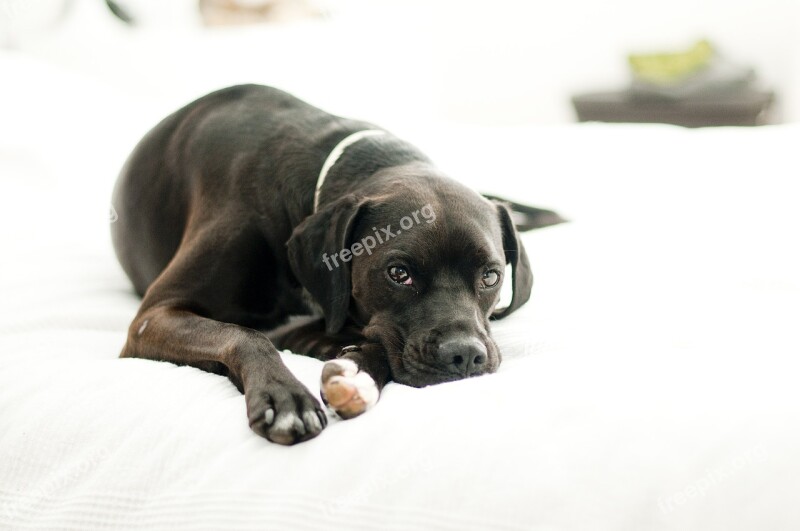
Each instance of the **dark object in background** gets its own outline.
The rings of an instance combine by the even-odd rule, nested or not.
[[[689,127],[718,126],[754,126],[766,123],[768,111],[774,99],[773,92],[760,91],[755,87],[757,76],[753,68],[730,60],[717,51],[708,40],[701,40],[688,49],[676,52],[649,54],[631,54],[628,59],[631,76],[630,87],[622,91],[593,93],[574,96],[572,101],[580,121],[669,123]]]
[[[112,0],[105,0],[106,5],[115,16],[124,22],[129,24],[133,24],[134,20],[127,10],[121,6],[116,2]]]
[[[749,90],[719,96],[673,100],[667,99],[645,99],[637,97],[629,91],[591,93],[574,96],[572,102],[580,122],[594,121],[618,123],[661,123],[692,127],[725,126],[756,126],[768,123],[768,112],[774,100],[774,94],[770,91],[757,91]]]

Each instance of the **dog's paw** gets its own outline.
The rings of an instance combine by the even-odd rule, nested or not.
[[[377,403],[379,397],[379,393],[376,383],[368,373],[359,370],[356,363],[347,359],[335,359],[325,363],[322,370],[320,391],[323,401],[343,419],[349,419],[359,415],[369,409]]]
[[[319,403],[304,386],[298,383],[288,384],[273,383],[246,395],[249,422],[252,430],[271,441],[279,444],[290,445],[316,437],[327,425],[327,418]]]

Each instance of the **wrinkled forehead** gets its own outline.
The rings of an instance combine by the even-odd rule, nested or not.
[[[484,263],[503,260],[502,233],[496,208],[481,197],[456,198],[450,200],[446,197],[428,198],[407,196],[394,201],[383,201],[373,205],[365,214],[358,230],[362,237],[372,234],[377,240],[383,240],[376,249],[378,256],[389,254],[415,256],[434,264],[447,261]]]

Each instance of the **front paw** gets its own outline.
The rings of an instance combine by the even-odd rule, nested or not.
[[[292,445],[315,437],[323,430],[327,423],[327,418],[319,403],[301,383],[271,383],[246,394],[247,407],[250,426],[253,431],[273,442],[285,445]]]
[[[359,371],[358,365],[350,359],[337,359],[326,362],[322,369],[320,394],[324,403],[344,419],[349,419],[359,415],[372,407],[378,402],[379,393],[376,383],[370,375],[363,371]]]

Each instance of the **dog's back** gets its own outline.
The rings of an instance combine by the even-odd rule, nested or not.
[[[301,221],[302,205],[290,203],[308,197],[298,189],[312,186],[319,161],[336,141],[325,141],[343,128],[364,127],[361,123],[330,115],[278,89],[256,85],[240,85],[214,92],[191,103],[164,119],[141,140],[125,164],[118,179],[112,200],[119,217],[112,227],[112,238],[119,261],[141,296],[178,251],[189,221],[208,216],[222,216],[227,208],[252,208],[251,215],[269,217],[271,245],[275,253],[282,249],[294,226]],[[238,224],[246,221],[249,217],[240,211],[235,214]]]

